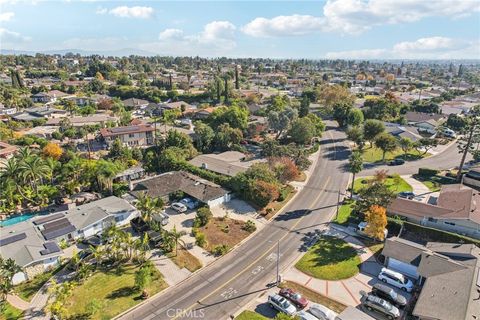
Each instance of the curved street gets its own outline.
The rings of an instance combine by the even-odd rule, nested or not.
[[[305,234],[330,220],[335,211],[339,190],[344,192],[350,176],[345,170],[350,151],[344,144],[345,135],[329,122],[321,143],[321,151],[313,173],[308,182],[284,209],[281,214],[277,215],[267,226],[231,253],[221,258],[178,285],[152,298],[119,318],[123,320],[146,319],[227,319],[245,305],[266,290],[276,279],[277,242],[280,241],[280,273],[302,254],[302,246],[306,239]]]

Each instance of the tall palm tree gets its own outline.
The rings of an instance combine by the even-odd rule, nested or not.
[[[150,240],[147,233],[145,233],[142,238],[136,240],[135,243],[135,248],[137,252],[138,253],[136,258],[143,263],[146,259],[146,255],[149,249],[149,242]]]
[[[136,207],[140,210],[142,217],[145,221],[149,222],[153,220],[153,216],[160,211],[164,207],[164,203],[162,199],[160,198],[153,198],[149,196],[145,193],[141,193],[138,198],[138,202],[136,203]]]
[[[43,179],[47,178],[51,173],[50,167],[47,165],[43,159],[37,156],[33,156],[25,159],[21,162],[20,169],[20,174],[24,181],[29,183],[34,191],[37,196],[38,194],[38,181],[43,182]]]

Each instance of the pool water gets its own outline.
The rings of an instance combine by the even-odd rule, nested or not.
[[[6,219],[7,220],[0,221],[0,226],[3,227],[14,225],[21,222],[29,220],[36,216],[40,215],[44,215],[48,213],[44,212],[30,212],[32,213],[27,213],[20,215],[16,215]]]

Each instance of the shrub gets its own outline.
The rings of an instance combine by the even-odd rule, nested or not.
[[[203,248],[205,248],[207,244],[207,242],[205,234],[201,232],[197,231],[195,235],[196,243],[199,246]]]
[[[280,201],[284,201],[287,198],[290,193],[290,188],[288,187],[284,187],[280,189],[279,195],[277,201],[282,202]]]
[[[208,223],[213,216],[213,215],[208,207],[202,207],[197,210],[197,214],[194,221],[194,226],[197,227],[202,227],[208,224]]]
[[[428,168],[419,168],[418,172],[419,176],[426,177],[430,177],[438,174],[439,172],[439,170],[432,169]]]
[[[263,208],[266,207],[269,203],[278,199],[279,195],[278,187],[275,184],[266,182],[261,180],[254,181],[254,184],[252,190],[252,202],[259,206]]]
[[[220,245],[217,245],[212,251],[212,253],[216,256],[222,256],[226,254],[230,249],[228,245],[224,244]]]
[[[244,230],[250,233],[254,232],[255,230],[256,232],[256,226],[254,222],[250,220],[248,220],[242,228]]]

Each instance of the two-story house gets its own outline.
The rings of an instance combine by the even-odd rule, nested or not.
[[[131,147],[142,147],[152,145],[154,138],[153,133],[156,129],[154,127],[148,124],[141,124],[137,125],[109,128],[102,128],[100,131],[101,136],[109,147],[117,138],[121,141],[123,145]]]

